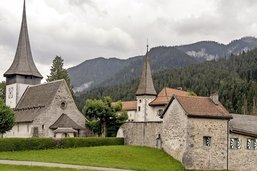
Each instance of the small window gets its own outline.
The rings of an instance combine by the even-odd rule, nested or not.
[[[45,125],[43,123],[42,128],[43,129],[45,129]]]
[[[17,124],[17,132],[19,132],[19,124]]]
[[[230,148],[233,149],[241,149],[241,140],[238,138],[230,138]]]
[[[67,107],[67,103],[64,101],[62,101],[60,106],[63,110],[64,109]]]
[[[27,132],[29,132],[29,124],[27,124]]]
[[[139,103],[143,102],[141,101],[143,100],[139,99]]]
[[[247,140],[247,149],[250,150],[257,150],[257,139],[253,139],[249,138]]]
[[[157,115],[160,116],[162,115],[163,111],[163,109],[159,109]]]
[[[203,139],[203,145],[206,146],[211,146],[211,137],[209,136],[204,136]]]
[[[138,107],[138,111],[140,111],[141,107],[139,105]]]

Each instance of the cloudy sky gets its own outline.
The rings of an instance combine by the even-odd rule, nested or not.
[[[257,36],[257,0],[139,0],[31,0],[27,0],[27,18],[28,22],[30,39],[34,60],[40,72],[45,76],[50,73],[50,68],[53,58],[57,55],[63,56],[65,63],[65,67],[70,67],[79,64],[85,60],[97,57],[113,57],[126,58],[145,53],[145,49],[147,38],[151,47],[161,45],[165,45],[169,46],[192,43],[201,40],[212,40],[228,44],[231,40],[240,38],[244,36]],[[5,80],[2,76],[11,64],[14,57],[17,44],[21,21],[22,13],[23,0],[9,0],[1,3],[0,8],[0,80]]]

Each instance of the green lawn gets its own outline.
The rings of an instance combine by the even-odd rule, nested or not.
[[[82,171],[82,170],[74,169],[68,169],[56,168],[40,167],[26,166],[22,166],[6,165],[0,165],[0,171]],[[84,171],[90,171],[88,170],[83,170]]]
[[[48,162],[63,163],[84,165],[93,166],[97,166],[119,168],[138,170],[157,171],[183,171],[184,169],[182,165],[177,161],[164,152],[160,150],[146,147],[126,146],[101,146],[99,147],[92,147],[76,148],[64,149],[44,150],[30,151],[8,152],[0,152],[0,159],[19,160],[26,160]]]

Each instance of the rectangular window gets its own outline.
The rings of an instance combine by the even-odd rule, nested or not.
[[[204,136],[203,139],[203,145],[206,146],[211,146],[211,137],[209,136]]]
[[[246,146],[248,150],[257,150],[257,139],[249,138],[248,137]]]
[[[141,108],[139,107],[141,106],[138,106],[138,110],[139,112]]]
[[[241,149],[241,140],[238,138],[230,138],[230,148],[233,149]]]
[[[19,132],[19,124],[17,124],[17,132]]]
[[[27,132],[29,132],[29,124],[27,124]]]

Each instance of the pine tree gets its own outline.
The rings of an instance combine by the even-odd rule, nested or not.
[[[68,74],[67,70],[63,68],[64,62],[64,60],[60,57],[62,56],[56,56],[54,60],[53,61],[50,71],[51,71],[49,76],[48,74],[46,81],[49,82],[61,79],[64,79],[66,82],[74,98],[74,94],[72,88],[71,82],[69,77]]]

